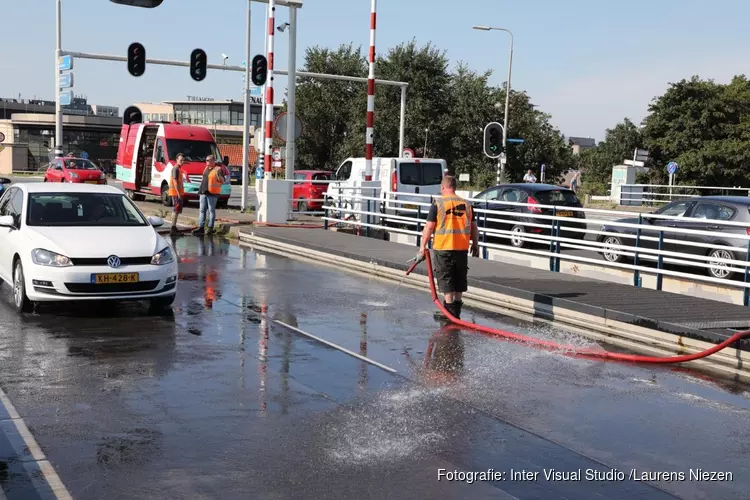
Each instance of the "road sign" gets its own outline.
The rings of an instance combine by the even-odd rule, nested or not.
[[[634,160],[637,161],[641,161],[646,162],[649,158],[649,152],[646,150],[640,149],[636,149],[634,155]]]
[[[58,71],[68,71],[73,69],[73,59],[71,55],[66,55],[58,58]]]
[[[470,174],[466,173],[461,173],[463,174],[459,174],[459,181],[464,182],[469,182],[470,180]]]
[[[637,167],[644,167],[645,163],[644,161],[639,161],[627,160],[627,159],[623,161],[625,165],[629,165]]]
[[[62,73],[60,76],[60,88],[72,88],[73,86],[73,73]]]
[[[512,138],[508,138],[506,141],[509,143],[516,143],[521,144],[519,143],[524,143],[525,141],[524,139]]]
[[[272,157],[274,161],[280,161],[281,159],[281,154],[280,149],[276,148],[272,150]]]
[[[403,151],[402,156],[409,159],[412,158],[414,158],[414,151],[409,148],[405,148]]]
[[[279,115],[276,119],[274,123],[274,130],[277,137],[284,142],[287,142],[288,139],[287,134],[287,130],[288,114],[285,112]],[[301,136],[303,129],[302,123],[298,116],[295,115],[295,140]]]
[[[667,166],[667,172],[671,175],[675,174],[679,167],[679,165],[675,162],[669,162]]]
[[[72,102],[73,95],[72,91],[65,91],[67,92],[62,92],[60,95],[60,105],[63,106],[70,105]]]
[[[257,166],[255,173],[256,179],[262,179],[263,177],[264,172],[263,168],[259,166],[258,168]]]

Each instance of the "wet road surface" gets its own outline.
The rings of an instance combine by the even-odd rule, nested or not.
[[[694,499],[747,498],[750,484],[746,462],[750,444],[750,397],[745,386],[725,384],[666,367],[646,367],[573,359],[469,332],[439,329],[428,294],[230,245],[226,241],[185,237],[176,240],[182,279],[173,314],[152,317],[139,303],[122,306],[44,307],[31,316],[17,317],[8,304],[6,286],[0,306],[0,385],[75,499],[128,498],[542,498],[670,498],[664,491],[627,478],[633,473],[679,472],[687,479],[653,483],[677,496]],[[0,493],[0,498],[50,498],[36,466],[0,408]],[[485,324],[569,342],[588,342],[545,325],[536,325],[468,310],[463,316]],[[481,472],[491,468],[505,476],[493,481],[438,481],[438,469]],[[395,369],[396,375],[280,326],[280,321]],[[689,472],[700,468],[707,472],[732,472],[732,481],[689,481]],[[587,468],[605,474],[612,467],[624,472],[625,481],[587,481]],[[543,469],[567,473],[582,469],[581,481],[546,481]],[[536,480],[509,477],[511,471],[538,472]]]

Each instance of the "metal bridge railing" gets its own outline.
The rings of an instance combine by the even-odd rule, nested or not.
[[[750,227],[745,223],[674,217],[661,215],[561,206],[467,199],[475,206],[481,241],[482,256],[487,260],[490,249],[502,250],[547,257],[550,271],[560,272],[560,261],[584,263],[632,272],[634,286],[642,286],[641,273],[656,274],[656,289],[661,290],[665,276],[743,289],[745,306],[750,306]],[[434,196],[408,193],[380,193],[378,188],[343,188],[337,193],[329,193],[323,207],[325,227],[333,223],[365,230],[367,236],[374,229],[416,236],[418,247],[428,211]],[[551,210],[551,214],[514,212],[517,206]],[[564,252],[572,250],[583,250],[601,254],[605,260]],[[663,225],[671,221],[690,222],[696,228],[682,228]],[[669,264],[689,267],[697,272],[676,271],[664,268]],[[511,247],[498,243],[496,239],[510,240],[518,246]],[[545,248],[526,248],[526,243],[541,245]],[[622,262],[612,256],[624,256],[630,262]],[[559,216],[558,212],[573,213],[573,217]],[[618,221],[614,218],[637,219],[633,222]],[[714,241],[723,239],[726,243],[708,243],[708,237]],[[656,263],[655,267],[645,266],[643,260]],[[732,274],[740,275],[741,279],[729,279]],[[707,227],[719,225],[719,231]],[[711,274],[698,274],[711,269]]]

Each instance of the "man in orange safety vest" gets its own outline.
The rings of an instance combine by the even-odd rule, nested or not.
[[[182,212],[184,195],[183,177],[182,166],[184,162],[184,157],[182,153],[178,153],[176,157],[169,180],[169,184],[168,195],[171,199],[174,210],[171,229],[171,234],[177,234],[178,232],[177,223],[178,215]]]
[[[221,188],[225,181],[220,165],[216,164],[216,159],[212,154],[206,157],[206,167],[203,173],[201,184],[199,191],[200,195],[200,216],[198,228],[193,233],[197,235],[201,235],[207,233],[204,229],[206,222],[206,213],[208,210],[208,235],[213,232],[215,223],[217,202],[221,193]]]
[[[468,254],[470,249],[473,256],[479,257],[479,244],[478,230],[474,212],[470,203],[455,194],[456,178],[451,176],[445,176],[441,184],[441,197],[434,200],[427,217],[427,221],[422,235],[419,258],[423,258],[431,238],[434,234],[433,244],[435,271],[437,277],[439,290],[444,294],[444,308],[459,320],[462,306],[462,294],[467,290]]]

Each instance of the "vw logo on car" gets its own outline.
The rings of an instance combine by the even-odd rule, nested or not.
[[[114,255],[108,257],[107,262],[109,266],[113,268],[117,268],[121,266],[121,262],[120,258]]]

